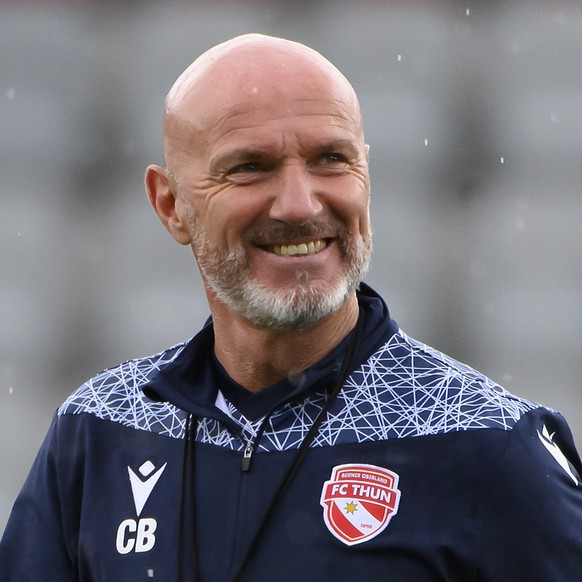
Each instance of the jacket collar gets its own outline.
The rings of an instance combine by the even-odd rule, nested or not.
[[[194,415],[214,418],[232,424],[228,416],[215,406],[219,385],[231,381],[222,369],[217,376],[217,365],[212,363],[214,340],[214,330],[210,318],[199,333],[189,341],[178,356],[151,378],[143,389],[146,396],[155,400],[168,402]],[[297,376],[278,383],[236,404],[244,415],[251,420],[261,417],[290,400],[299,400],[317,390],[323,390],[332,385],[337,377],[350,334],[320,361]],[[354,360],[354,369],[362,364],[397,331],[398,327],[395,321],[391,320],[385,301],[371,288],[362,282],[357,294],[360,307],[365,313],[364,332]]]

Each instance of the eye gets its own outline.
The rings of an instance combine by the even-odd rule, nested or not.
[[[334,175],[343,174],[348,171],[351,164],[347,155],[336,151],[332,151],[330,152],[324,152],[318,155],[312,167],[314,171],[318,171],[328,175]]]
[[[333,165],[336,164],[343,164],[347,162],[346,157],[342,154],[335,152],[331,152],[327,153],[323,153],[321,157],[321,161],[325,164]]]
[[[273,169],[273,165],[268,161],[252,161],[252,160],[232,165],[224,174],[224,178],[231,182],[243,185],[254,183],[270,175],[270,171]]]
[[[246,163],[239,164],[229,169],[227,173],[229,175],[236,174],[240,174],[251,173],[261,171],[262,168],[260,163],[255,162],[244,162]]]

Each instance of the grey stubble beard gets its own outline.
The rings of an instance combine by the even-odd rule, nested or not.
[[[368,270],[372,251],[372,238],[370,232],[354,236],[344,225],[337,222],[331,226],[327,223],[298,227],[282,225],[276,229],[277,240],[292,240],[300,234],[306,237],[316,237],[323,231],[328,232],[332,228],[344,262],[344,271],[337,282],[324,291],[312,287],[310,273],[306,270],[297,270],[296,283],[285,289],[272,290],[250,276],[251,264],[244,246],[227,252],[210,242],[194,210],[189,207],[189,220],[193,235],[192,248],[202,276],[217,299],[235,313],[257,326],[264,327],[277,331],[285,331],[305,329],[338,310],[357,288]],[[268,231],[254,234],[253,239],[267,239],[274,234]]]

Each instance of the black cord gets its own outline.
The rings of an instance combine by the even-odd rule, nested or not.
[[[327,414],[340,392],[350,372],[363,328],[364,316],[364,311],[360,309],[358,320],[344,358],[337,382],[327,401],[302,442],[293,461],[288,469],[270,503],[268,508],[245,554],[234,575],[232,582],[238,582],[247,566],[276,508],[282,499],[307,452]]]
[[[189,414],[186,420],[184,440],[185,440],[182,464],[182,478],[181,482],[178,524],[178,535],[177,554],[178,558],[177,569],[177,581],[182,582],[198,581],[198,552],[195,531],[196,527],[195,470],[195,439],[196,423],[193,415]],[[190,571],[193,576],[185,572],[184,564],[186,551],[190,551]],[[185,523],[186,508],[190,507],[190,514],[187,523]],[[187,535],[184,533],[187,527]]]
[[[199,567],[197,538],[196,533],[196,476],[195,463],[196,457],[195,453],[196,449],[196,439],[197,419],[193,416],[191,419],[189,430],[191,444],[190,451],[189,476],[190,474],[189,486],[189,493],[191,509],[190,515],[189,534],[191,553],[191,571],[193,575],[192,581],[195,582],[199,580],[198,565]]]

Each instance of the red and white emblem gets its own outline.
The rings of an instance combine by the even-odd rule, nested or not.
[[[320,502],[324,509],[323,514],[325,524],[333,535],[342,542],[350,546],[367,541],[381,533],[386,527],[393,516],[397,513],[400,497],[400,492],[397,487],[399,478],[397,474],[378,466],[362,464],[344,464],[333,468],[330,480],[324,483]]]

